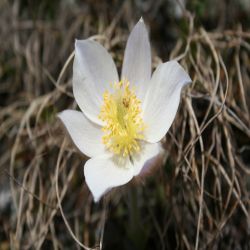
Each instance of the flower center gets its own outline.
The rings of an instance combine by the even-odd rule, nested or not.
[[[99,117],[105,124],[102,129],[104,133],[102,140],[106,147],[112,152],[120,155],[124,157],[129,156],[130,158],[133,153],[140,151],[140,144],[139,140],[144,138],[143,132],[145,128],[145,125],[141,116],[141,102],[136,96],[128,81],[123,80],[119,82],[112,85],[113,90],[112,94],[105,90],[103,97],[104,102],[101,108],[101,111]]]

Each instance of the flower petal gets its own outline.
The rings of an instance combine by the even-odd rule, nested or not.
[[[158,155],[160,153],[161,149],[161,147],[159,143],[147,143],[145,142],[142,147],[142,151],[138,152],[140,153],[134,157],[133,157],[134,175],[135,176],[141,173],[142,169],[144,169],[144,167],[148,167],[147,165],[151,159]]]
[[[81,152],[90,157],[93,157],[99,155],[105,154],[106,152],[102,139],[103,133],[100,126],[95,124],[85,117],[85,115],[81,112],[73,110],[66,110],[58,114],[58,116],[61,120],[65,126],[74,143],[78,148]]]
[[[102,195],[103,195],[111,189],[115,187],[120,186],[127,183],[132,179],[133,175],[133,169],[128,160],[127,164],[129,164],[125,167],[118,166],[113,159],[103,156],[104,157],[92,158],[87,161],[84,167],[84,173],[86,182],[94,198],[95,202],[99,201]]]
[[[143,21],[141,17],[139,22],[135,26],[130,34],[127,42],[123,64],[122,69],[122,79],[126,79],[136,88],[136,92],[139,98],[143,100],[148,88],[149,83],[151,75],[151,56],[150,45],[147,30]]]
[[[145,102],[143,108],[143,115],[144,121],[147,125],[147,129],[145,133],[147,141],[152,142],[157,142],[162,139],[169,129],[173,121],[177,111],[180,99],[181,90],[183,86],[191,81],[189,76],[177,61],[170,61],[169,62],[159,65],[153,74],[150,85]]]
[[[110,89],[110,83],[118,82],[118,76],[116,68],[113,60],[106,50],[106,49],[96,42],[91,40],[76,40],[75,45],[75,57],[73,67],[73,92],[77,103],[86,116],[94,122],[98,124],[103,124],[98,118],[103,100],[103,95],[104,91]]]

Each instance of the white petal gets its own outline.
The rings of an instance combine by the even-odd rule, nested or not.
[[[144,167],[148,167],[148,165],[149,161],[160,153],[161,149],[161,147],[159,143],[146,143],[146,141],[143,145],[142,150],[138,155],[134,156],[133,157],[134,175],[135,176],[139,174],[141,174],[140,173]]]
[[[116,68],[113,60],[106,50],[106,49],[96,42],[91,40],[76,40],[75,47],[75,57],[73,67],[73,92],[77,103],[86,116],[94,122],[102,124],[98,117],[100,112],[100,108],[103,102],[103,95],[104,91],[110,88],[110,83],[118,82],[118,76]]]
[[[83,113],[78,111],[72,110],[66,110],[58,114],[58,116],[61,120],[65,126],[74,143],[78,148],[81,152],[90,157],[101,155],[106,153],[106,151],[103,142],[102,144],[102,139],[103,133],[100,126],[94,123],[87,119]]]
[[[136,92],[139,98],[143,100],[148,88],[149,83],[151,75],[151,57],[150,44],[148,38],[148,34],[144,23],[142,19],[135,25],[130,35],[127,42],[123,64],[122,69],[122,79],[126,79],[129,80],[130,84],[135,87]]]
[[[177,111],[180,99],[181,90],[183,86],[191,81],[189,76],[177,61],[171,61],[166,63],[159,65],[153,75],[151,80],[150,87],[147,94],[146,100],[143,107],[143,115],[144,121],[147,126],[147,129],[145,133],[147,141],[152,142],[157,142],[162,139],[169,129],[173,121]]]
[[[128,160],[127,166],[118,166],[115,161],[111,158],[103,157],[99,157],[97,158],[93,158],[87,161],[84,167],[84,173],[86,182],[94,198],[95,202],[99,201],[102,195],[103,195],[111,189],[115,187],[123,185],[127,183],[132,179],[133,175],[133,169]]]

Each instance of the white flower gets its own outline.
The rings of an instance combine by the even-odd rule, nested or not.
[[[151,77],[151,54],[147,31],[142,18],[132,30],[127,42],[120,81],[114,62],[106,50],[97,42],[90,40],[77,40],[75,44],[75,56],[73,68],[73,91],[76,101],[82,112],[71,110],[66,110],[60,113],[59,116],[79,150],[90,158],[84,166],[84,173],[86,182],[97,202],[101,196],[113,188],[128,183],[133,177],[138,175],[147,161],[158,155],[161,149],[159,141],[165,136],[173,121],[177,111],[182,87],[191,81],[190,77],[176,61],[170,61],[159,65]]]

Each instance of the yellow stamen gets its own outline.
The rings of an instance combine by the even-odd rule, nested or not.
[[[134,153],[140,151],[140,145],[139,140],[144,138],[143,132],[145,128],[145,125],[142,119],[141,114],[141,102],[136,96],[134,92],[130,87],[129,82],[123,80],[119,82],[112,85],[114,91],[111,94],[107,91],[104,92],[103,97],[104,102],[101,108],[101,111],[99,117],[105,124],[103,128],[104,134],[102,140],[105,145],[110,151],[123,157],[130,156]]]

